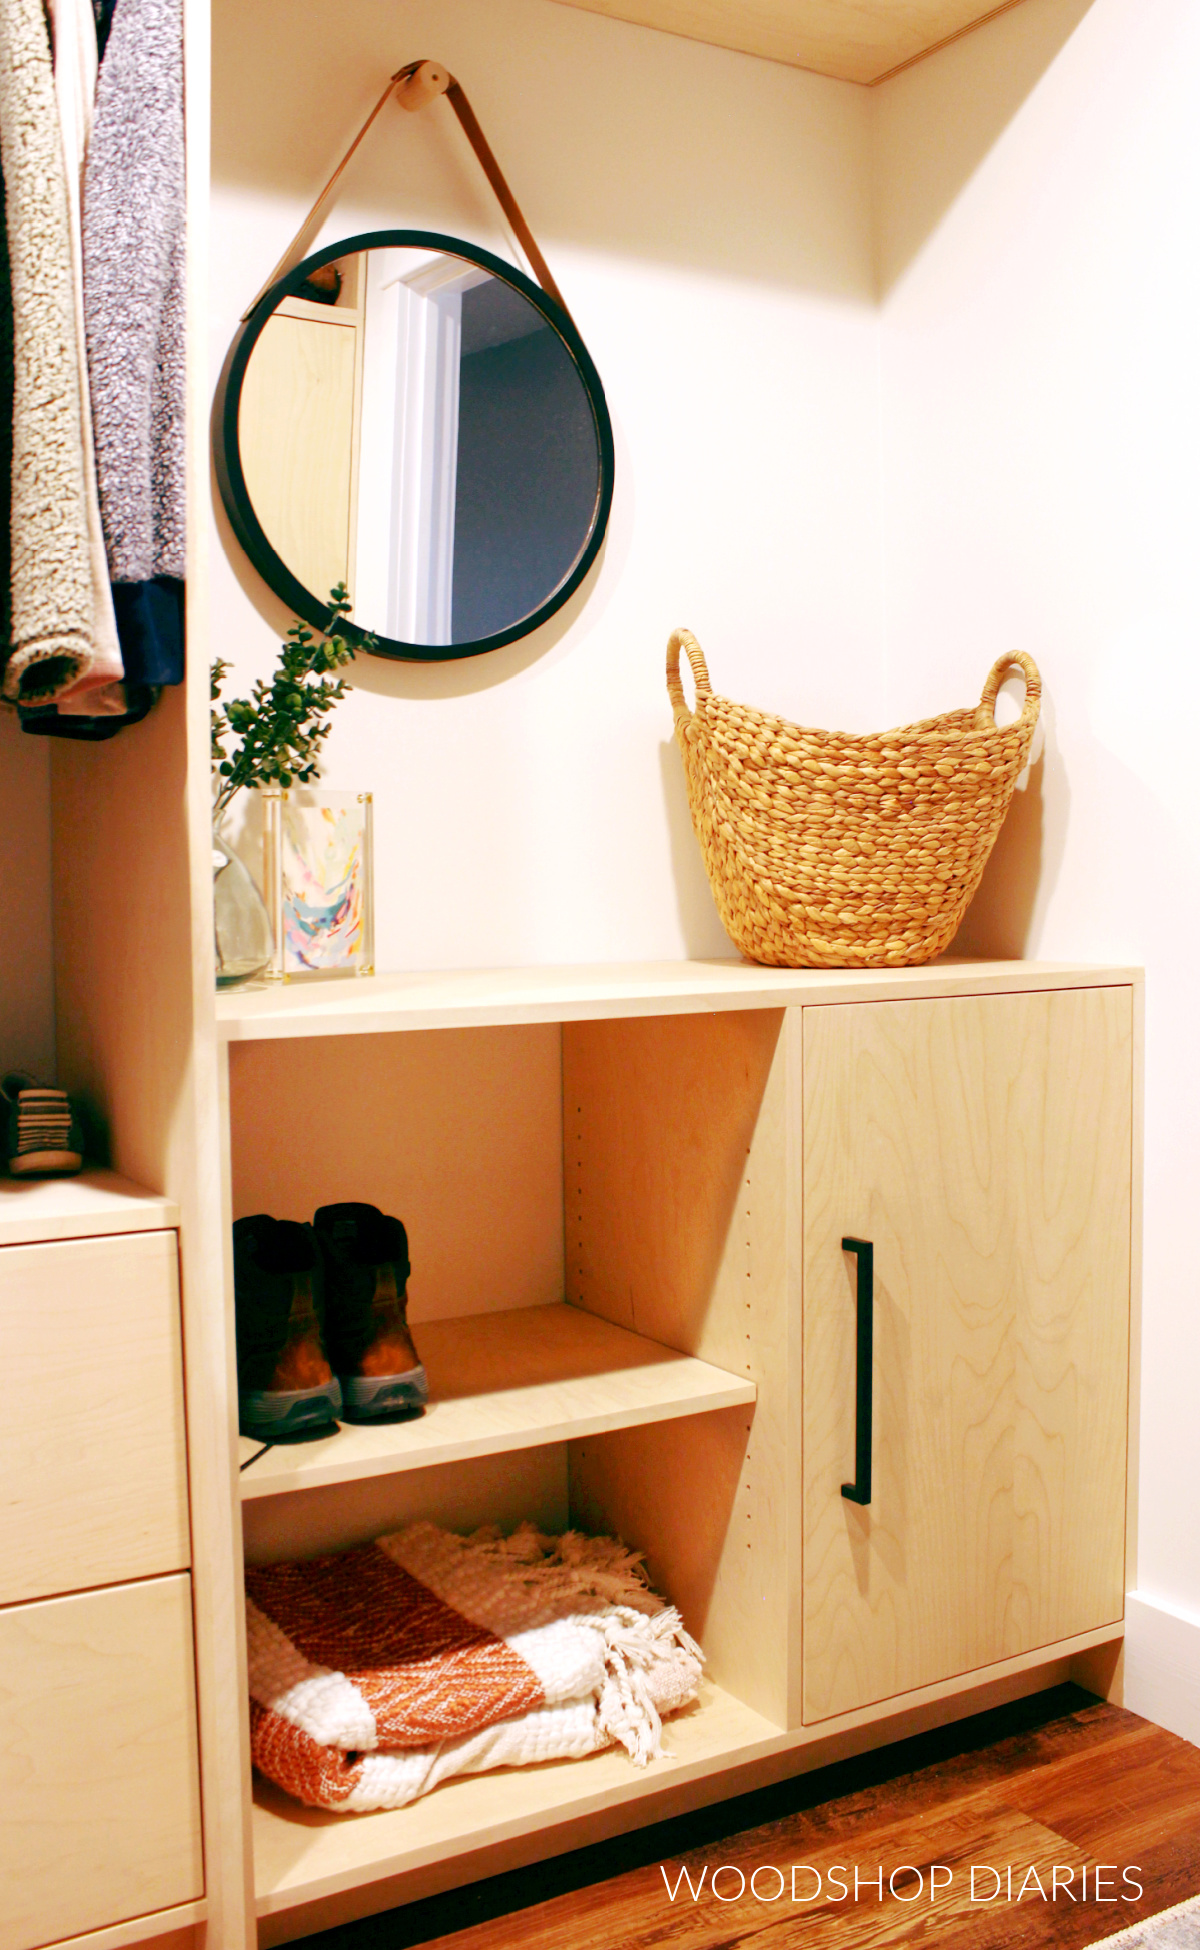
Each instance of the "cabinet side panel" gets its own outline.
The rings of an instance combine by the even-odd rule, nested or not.
[[[563,1029],[563,1126],[568,1300],[623,1326],[741,1374],[754,1368],[751,1344],[757,1335],[746,1314],[783,1303],[783,1162],[782,1074],[775,1075],[784,1011],[762,1011],[566,1024]]]
[[[187,682],[166,690],[147,720],[101,745],[53,743],[54,935],[59,1081],[95,1104],[110,1134],[112,1161],[129,1179],[174,1198],[181,1210],[181,1257],[196,1656],[199,1682],[209,1950],[246,1950],[253,1933],[248,1815],[249,1767],[232,1338],[232,1305],[222,1278],[221,1133],[213,971],[207,509],[210,503],[208,233],[210,63],[208,0],[183,0],[187,198],[187,391],[185,433],[189,512],[186,575]]]
[[[563,1091],[568,1297],[578,1305],[755,1382],[758,1393],[753,1413],[735,1409],[570,1445],[572,1517],[589,1528],[615,1529],[646,1551],[653,1575],[703,1643],[714,1680],[778,1726],[787,1721],[789,1478],[786,1449],[789,1350],[786,1251],[786,1156],[784,1011],[568,1024],[563,1031]]]
[[[644,1554],[651,1584],[680,1609],[684,1624],[705,1650],[707,1677],[780,1727],[786,1716],[786,1576],[778,1554],[778,1510],[761,1494],[753,1410],[733,1408],[665,1424],[646,1425],[568,1444],[571,1524],[591,1534],[616,1534]]]
[[[805,1013],[804,1586],[804,1719],[815,1721],[1121,1620],[1123,1595],[1131,1196],[1131,992],[1124,988],[814,1009]],[[867,1509],[842,1499],[839,1485],[853,1475],[855,1398],[854,1269],[840,1242],[848,1234],[873,1241],[875,1258],[874,1489]]]
[[[146,721],[101,744],[53,740],[51,759],[54,853],[55,988],[60,1082],[83,1097],[109,1140],[112,1165],[133,1181],[155,1191],[172,1190],[173,1147],[182,1135],[192,1038],[189,864],[185,792],[184,698],[179,690],[167,690]]]

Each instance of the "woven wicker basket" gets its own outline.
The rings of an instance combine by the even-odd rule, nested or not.
[[[947,948],[977,887],[1029,752],[1040,704],[1041,680],[1033,659],[1018,651],[996,660],[977,706],[885,733],[863,736],[803,728],[713,694],[701,647],[688,630],[677,630],[667,646],[667,682],[685,768],[692,818],[723,924],[737,947],[754,961],[775,966],[898,966],[928,962]],[[1027,691],[1020,719],[1003,729],[995,723],[994,704],[1000,684],[1012,669],[1023,672]],[[679,648],[685,650],[695,678],[695,708],[686,705],[679,670]]]

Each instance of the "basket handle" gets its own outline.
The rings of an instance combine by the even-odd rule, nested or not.
[[[713,696],[705,659],[698,642],[690,630],[681,627],[673,632],[668,643],[666,665],[667,686],[674,713],[676,728],[683,728],[691,723],[693,715],[687,704],[680,675],[679,654],[681,646],[686,654],[692,670],[697,701]]]
[[[1006,676],[1012,671],[1019,670],[1024,676],[1026,691],[1022,712],[1015,728],[1032,730],[1039,716],[1042,685],[1039,669],[1031,656],[1021,651],[1013,651],[998,657],[987,677],[976,714],[976,727],[981,730],[997,729],[994,708],[999,689]]]

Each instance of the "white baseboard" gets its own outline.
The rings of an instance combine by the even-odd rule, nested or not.
[[[1123,1705],[1200,1747],[1200,1618],[1139,1593],[1129,1593],[1126,1599]]]

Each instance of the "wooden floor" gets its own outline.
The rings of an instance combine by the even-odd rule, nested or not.
[[[310,1939],[307,1950],[508,1950],[518,1942],[522,1950],[790,1950],[790,1946],[859,1950],[920,1943],[922,1950],[1033,1950],[1033,1946],[1086,1946],[1200,1892],[1200,1750],[1129,1713],[1064,1686],[1039,1698],[596,1848]],[[1096,1865],[1102,1865],[1101,1893],[1119,1900],[1095,1901]],[[938,1897],[930,1903],[930,1867],[938,1864]],[[1000,1871],[1001,1894],[988,1904],[996,1879],[984,1867]],[[1048,1899],[1058,1866],[1057,1901]]]

